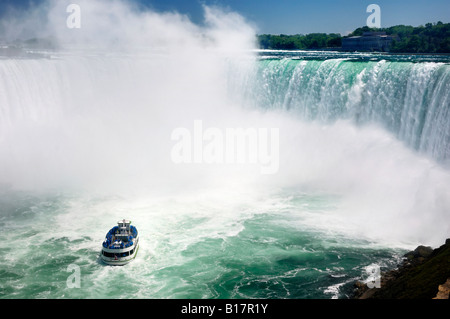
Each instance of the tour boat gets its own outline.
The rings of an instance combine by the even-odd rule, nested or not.
[[[109,230],[104,241],[102,247],[101,258],[107,265],[124,265],[132,261],[136,256],[139,246],[139,236],[136,227],[131,225],[131,221],[123,219],[122,221],[118,221],[118,225]]]

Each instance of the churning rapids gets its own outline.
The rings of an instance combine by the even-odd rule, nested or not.
[[[404,251],[420,244],[438,246],[448,237],[450,216],[450,64],[447,56],[403,56],[330,52],[255,51],[252,42],[254,32],[238,14],[205,7],[205,26],[196,26],[182,15],[141,12],[120,1],[81,1],[85,12],[95,12],[97,25],[89,25],[89,16],[77,34],[54,27],[64,20],[56,13],[65,9],[55,1],[49,1],[46,28],[61,44],[59,50],[30,50],[20,56],[7,56],[0,58],[0,241],[12,244],[2,248],[0,298],[347,298],[354,280],[367,278],[367,266],[376,265],[383,270],[396,266]],[[176,142],[170,138],[174,129],[182,127],[194,132],[194,122],[201,120],[205,128],[279,128],[278,169],[274,174],[261,174],[256,163],[174,163],[170,155]],[[111,224],[124,218],[131,219],[140,232],[140,250],[135,260],[122,268],[103,265],[99,258],[102,241]],[[79,287],[70,286],[73,267],[80,270]]]

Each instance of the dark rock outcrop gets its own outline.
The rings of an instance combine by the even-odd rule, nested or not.
[[[421,261],[428,257],[432,254],[433,250],[432,248],[428,246],[429,247],[424,246],[420,245],[422,246],[418,246],[414,251],[409,252],[404,255],[408,260]]]
[[[447,239],[444,245],[433,250],[431,247],[419,246],[413,251],[407,253],[403,262],[398,268],[381,274],[381,283],[380,288],[369,288],[366,284],[359,282],[355,283],[355,291],[354,298],[361,299],[448,299],[449,288],[450,284],[450,239]]]

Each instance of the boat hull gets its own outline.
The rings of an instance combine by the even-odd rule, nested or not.
[[[124,265],[135,259],[139,248],[139,235],[136,227],[132,226],[129,220],[124,219],[119,221],[117,226],[115,226],[109,230],[102,245],[102,250],[100,255],[101,259],[105,264],[112,265]]]
[[[126,251],[119,250],[115,250],[115,252],[113,252],[117,255],[113,257],[104,256],[106,255],[104,254],[105,250],[102,251],[101,256],[102,261],[106,264],[111,265],[118,266],[122,266],[127,264],[134,260],[138,252],[139,248],[139,244],[136,244],[136,246],[132,254],[129,255],[124,257],[120,257],[120,254],[122,254]]]

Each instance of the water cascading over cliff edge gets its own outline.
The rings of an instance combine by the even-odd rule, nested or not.
[[[256,194],[273,193],[292,187],[299,193],[337,194],[339,200],[336,204],[345,223],[354,222],[367,234],[372,232],[379,237],[393,236],[397,239],[416,234],[421,238],[439,237],[435,242],[441,242],[448,230],[449,197],[448,170],[436,164],[447,162],[449,154],[449,65],[441,62],[411,63],[388,58],[371,61],[350,59],[344,55],[330,59],[304,58],[258,59],[251,44],[253,31],[240,16],[205,7],[206,27],[198,27],[181,15],[135,12],[121,2],[87,1],[82,8],[90,8],[105,33],[99,33],[95,26],[84,25],[68,47],[56,52],[47,52],[40,58],[8,58],[0,61],[0,168],[1,182],[18,187],[38,190],[75,188],[101,190],[120,189],[119,193],[142,186],[159,190],[166,189],[171,196],[199,188],[199,194],[206,189],[219,197],[230,189],[239,194],[250,191]],[[238,166],[193,165],[177,166],[170,159],[172,131],[179,126],[191,128],[196,119],[203,120],[205,127],[276,127],[280,129],[280,168],[277,174],[266,176]],[[64,11],[64,6],[55,1],[50,17]],[[70,30],[56,29],[64,39]],[[99,46],[93,50],[89,45],[93,43]],[[332,227],[324,221],[323,228]],[[58,25],[66,21],[55,19]]]
[[[11,35],[27,26],[32,31],[41,27],[32,20],[43,16],[56,39],[69,41],[58,50],[36,51],[26,56],[0,58],[0,241],[14,243],[16,249],[5,250],[6,258],[0,259],[3,298],[344,298],[354,279],[362,276],[370,263],[384,268],[395,267],[403,254],[403,247],[413,248],[419,244],[438,245],[449,235],[450,171],[438,163],[445,163],[448,134],[448,65],[440,62],[409,63],[389,59],[369,61],[344,55],[325,59],[300,52],[289,58],[271,59],[257,57],[251,42],[255,34],[240,15],[205,7],[205,26],[194,25],[188,18],[175,13],[165,14],[131,8],[128,2],[116,0],[78,0],[83,9],[83,27],[79,30],[64,29],[67,1],[49,0],[40,13],[25,16],[19,26],[11,24]],[[279,172],[263,176],[253,165],[197,164],[177,164],[171,161],[172,131],[180,126],[192,131],[195,120],[201,120],[205,128],[279,128]],[[141,244],[138,258],[124,269],[110,269],[97,261],[104,234],[115,221],[128,217],[139,227]],[[82,268],[82,289],[67,289],[67,266],[76,264]]]
[[[378,124],[411,148],[429,156],[444,165],[450,161],[450,67],[449,63],[423,62],[419,63],[396,61],[396,56],[375,56],[378,61],[356,61],[342,54],[343,58],[307,60],[300,58],[264,59],[259,62],[252,76],[244,77],[246,90],[242,93],[250,105],[267,109],[277,109],[286,110],[304,120],[330,123],[342,119],[351,120],[355,125]]]

